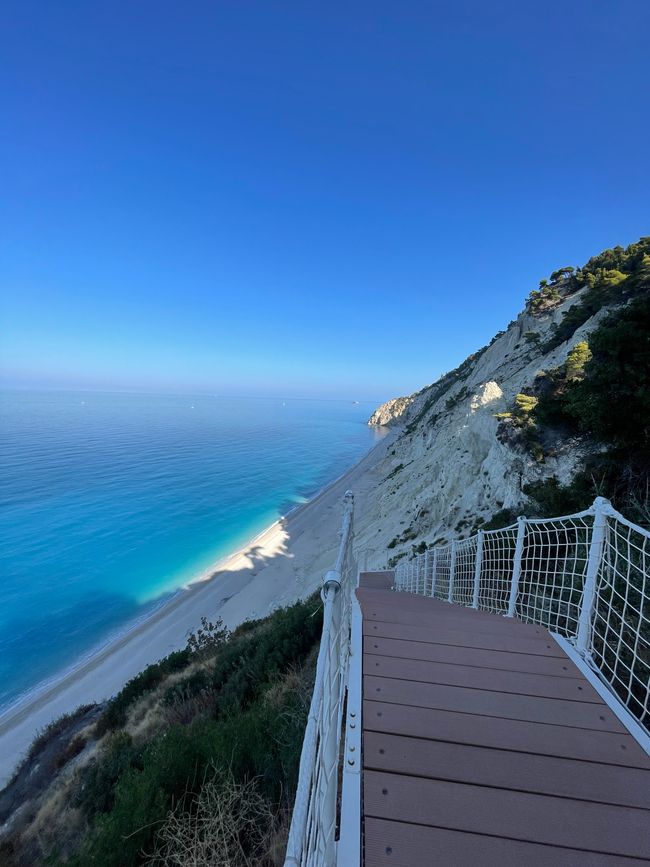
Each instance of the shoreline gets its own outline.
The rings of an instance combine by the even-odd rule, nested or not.
[[[300,503],[249,540],[245,545],[226,555],[163,599],[150,611],[130,622],[62,671],[22,695],[0,713],[0,789],[4,786],[37,733],[53,720],[83,704],[105,700],[121,689],[125,682],[151,663],[185,646],[188,633],[199,625],[201,616],[221,616],[228,627],[233,628],[244,620],[258,618],[309,593],[314,587],[313,572],[323,550],[335,548],[337,540],[336,530],[323,540],[324,549],[317,545],[305,550],[297,544],[309,533],[318,544],[320,538],[317,534],[347,487],[359,481],[374,466],[393,437],[388,433],[350,468],[319,490],[306,502]],[[301,570],[294,564],[298,559],[305,561]],[[251,595],[250,588],[254,583],[258,592]],[[273,578],[273,592],[268,592]]]

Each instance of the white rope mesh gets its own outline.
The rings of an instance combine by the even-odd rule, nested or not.
[[[455,551],[455,563],[453,593],[453,601],[463,605],[471,605],[473,597],[477,543],[477,536],[456,542]]]
[[[524,620],[541,625],[568,638],[576,635],[587,566],[593,516],[577,517],[549,521],[526,521],[525,532],[519,583],[519,592],[516,604],[516,615]]]
[[[636,719],[648,726],[650,708],[650,534],[619,516],[614,515],[608,519],[606,535],[596,588],[596,598],[591,621],[589,655],[593,665],[611,686]]]
[[[542,626],[568,639],[635,718],[647,730],[650,720],[650,532],[628,521],[600,497],[588,511],[551,519],[521,519],[511,527],[479,533],[469,538],[432,548],[395,568],[395,588],[496,613],[507,614]]]
[[[450,581],[451,549],[451,545],[440,546],[436,549],[437,555],[435,582],[435,598],[448,600]]]
[[[483,532],[482,558],[479,589],[478,608],[495,613],[507,613],[517,535],[517,526]]]

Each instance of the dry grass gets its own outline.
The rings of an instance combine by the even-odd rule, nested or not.
[[[50,851],[55,847],[63,856],[73,851],[86,824],[81,811],[70,806],[72,793],[76,784],[75,777],[71,775],[64,780],[57,780],[49,787],[37,805],[35,814],[28,820],[15,841],[20,864],[32,864],[40,862],[43,853]]]
[[[266,867],[279,862],[270,860],[270,851],[278,851],[278,818],[265,798],[259,793],[255,780],[237,784],[231,774],[211,768],[212,777],[204,783],[199,794],[189,808],[183,801],[169,812],[156,837],[154,850],[145,863],[154,867]]]
[[[168,728],[172,721],[162,700],[167,690],[192,674],[206,666],[206,662],[192,663],[182,670],[169,675],[155,688],[138,699],[129,710],[124,730],[130,735],[135,743],[143,743],[149,741],[158,733]]]
[[[265,695],[266,700],[275,706],[280,707],[285,704],[288,696],[292,695],[297,698],[300,709],[306,712],[309,707],[313,688],[316,660],[318,652],[318,646],[316,646],[302,664],[290,667],[267,691]]]

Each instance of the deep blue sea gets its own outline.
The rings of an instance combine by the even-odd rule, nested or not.
[[[349,468],[374,444],[377,436],[365,423],[374,405],[347,401],[256,399],[206,396],[23,391],[0,395],[0,708],[71,663],[219,559],[229,553]]]

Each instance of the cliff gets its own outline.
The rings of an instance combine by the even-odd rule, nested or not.
[[[349,487],[355,491],[355,550],[361,568],[386,566],[451,536],[470,535],[477,527],[510,523],[518,513],[556,515],[581,509],[597,494],[607,496],[635,522],[650,525],[650,237],[628,247],[605,251],[577,271],[561,268],[529,295],[525,308],[507,328],[451,372],[412,395],[387,401],[368,422],[394,428],[356,468],[284,523],[282,549],[258,569],[276,604],[287,603],[317,588],[335,556],[329,542],[328,520],[337,522],[341,491]],[[58,862],[74,867],[92,863],[107,865],[140,864],[170,827],[195,827],[204,792],[229,804],[251,775],[264,784],[252,793],[257,816],[267,815],[265,850],[281,851],[298,766],[320,632],[318,595],[257,621],[248,619],[229,634],[221,622],[204,621],[185,646],[136,675],[107,703],[82,707],[52,723],[36,740],[0,799],[0,862],[15,867]],[[244,584],[253,613],[260,609],[259,584]],[[242,810],[228,808],[220,815],[234,823]],[[195,805],[189,808],[200,779],[204,780]]]
[[[472,531],[502,514],[510,522],[518,513],[533,511],[526,491],[541,483],[569,486],[588,456],[602,447],[588,438],[566,429],[549,429],[524,415],[517,422],[515,409],[519,401],[537,404],[536,391],[566,366],[567,358],[578,343],[580,347],[608,316],[639,296],[647,300],[650,283],[650,242],[644,238],[635,248],[635,272],[628,274],[600,268],[600,258],[623,248],[601,254],[581,269],[561,269],[530,295],[524,310],[486,346],[465,360],[458,368],[413,395],[384,403],[371,417],[369,424],[397,425],[401,428],[383,463],[373,511],[362,518],[357,534],[359,548],[369,550],[368,562],[384,564],[386,547],[392,552],[393,562],[428,544]]]
[[[392,398],[378,407],[373,413],[368,421],[368,425],[389,427],[401,424],[415,396]]]

